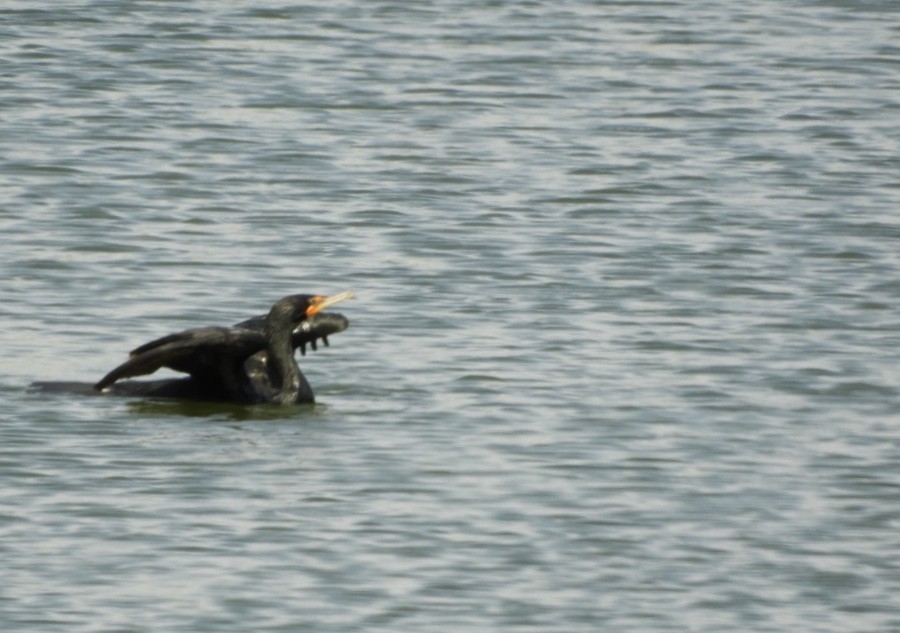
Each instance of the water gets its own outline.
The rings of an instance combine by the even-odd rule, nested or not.
[[[891,2],[467,2],[348,1],[258,6],[212,2],[75,2],[49,7],[11,0],[0,11],[0,252],[3,409],[0,451],[0,627],[4,631],[787,631],[900,631],[900,430],[900,334],[900,174],[898,6]],[[282,294],[349,290],[360,298],[341,307],[352,328],[301,361],[320,402],[313,408],[243,408],[176,403],[37,396],[26,389],[33,380],[96,380],[142,341],[191,326],[233,322],[262,312]]]

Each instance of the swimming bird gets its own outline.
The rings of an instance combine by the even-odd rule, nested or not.
[[[307,343],[315,349],[318,338],[328,345],[327,336],[348,328],[348,320],[341,315],[321,312],[326,308],[351,297],[353,293],[345,292],[330,297],[304,294],[292,295],[279,299],[265,316],[251,318],[232,327],[200,327],[169,335],[142,345],[131,352],[129,359],[108,373],[93,386],[97,392],[256,404],[260,403],[293,404],[314,402],[313,391],[296,362],[293,351],[299,347],[304,355]],[[151,374],[163,367],[189,374],[189,378],[154,381],[120,381],[127,378]]]

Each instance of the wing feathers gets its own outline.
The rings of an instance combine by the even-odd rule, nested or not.
[[[95,385],[95,389],[101,390],[121,379],[151,374],[164,366],[200,378],[207,374],[218,374],[221,367],[240,362],[265,347],[265,340],[261,333],[240,328],[204,327],[188,330],[160,338],[139,347],[131,352],[129,359],[111,371]]]

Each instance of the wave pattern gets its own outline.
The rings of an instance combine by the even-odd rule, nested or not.
[[[897,7],[889,2],[723,3],[343,1],[246,7],[233,3],[73,3],[51,8],[13,0],[0,9],[0,232],[0,323],[5,361],[0,380],[7,405],[0,456],[1,629],[7,631],[221,630],[397,631],[884,631],[900,629],[896,500],[900,491],[899,257]],[[39,398],[24,389],[34,379],[97,379],[138,343],[181,328],[245,319],[286,293],[347,289],[361,297],[343,310],[353,325],[327,349],[301,359],[322,403],[313,410],[282,412],[149,402]]]

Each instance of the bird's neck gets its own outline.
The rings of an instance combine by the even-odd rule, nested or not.
[[[271,385],[276,391],[274,398],[280,403],[285,404],[305,402],[313,402],[313,397],[311,389],[297,364],[294,356],[290,329],[280,329],[269,333],[267,349],[268,361]]]

